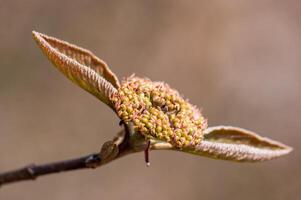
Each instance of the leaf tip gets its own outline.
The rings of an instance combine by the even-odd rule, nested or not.
[[[35,40],[35,41],[39,42],[41,40],[40,36],[41,38],[41,33],[38,32],[34,30],[32,32],[33,37]]]

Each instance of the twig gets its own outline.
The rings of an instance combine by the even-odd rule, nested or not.
[[[30,165],[20,169],[3,173],[0,173],[0,186],[6,184],[15,182],[20,181],[30,180],[34,180],[38,177],[44,175],[68,171],[81,169],[94,168],[100,165],[102,160],[99,154],[89,154],[91,155],[84,156],[84,157],[61,161],[39,165]]]
[[[38,165],[30,165],[16,170],[0,173],[0,186],[5,184],[22,181],[29,180],[34,180],[38,177],[44,175],[68,171],[83,169],[89,169],[98,167],[109,162],[127,154],[133,152],[128,144],[129,140],[128,141],[129,134],[125,133],[127,132],[122,129],[112,141],[105,142],[102,147],[100,153],[96,153],[88,155],[83,157],[67,160],[44,164]]]
[[[83,157],[55,162],[38,165],[30,165],[16,170],[0,173],[0,186],[6,184],[22,181],[29,180],[35,180],[37,177],[56,173],[69,171],[83,169],[92,169],[103,165],[109,162],[117,159],[125,155],[132,153],[144,151],[147,146],[147,150],[174,150],[171,144],[164,142],[160,142],[151,140],[146,144],[144,139],[139,135],[133,135],[131,128],[124,125],[124,129],[118,133],[116,137],[111,141],[105,142],[102,147],[100,153],[96,153],[88,155]],[[131,139],[132,141],[134,137],[135,145],[131,144]]]

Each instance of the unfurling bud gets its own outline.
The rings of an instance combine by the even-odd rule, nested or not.
[[[135,77],[131,77],[124,81],[123,83],[116,93],[111,96],[111,99],[115,105],[115,109],[119,117],[126,123],[133,122],[135,130],[140,133],[146,138],[153,138],[169,142],[175,147],[179,148],[198,145],[203,140],[203,133],[207,126],[207,120],[203,117],[198,109],[182,98],[176,90],[170,88],[167,84],[160,82],[153,82],[148,79],[144,79]]]
[[[37,32],[33,32],[33,36],[44,53],[63,74],[72,81],[95,96],[113,109],[127,126],[127,132],[134,133],[127,141],[125,135],[118,136],[118,141],[122,143],[121,147],[128,144],[135,150],[142,150],[144,147],[145,155],[145,162],[149,163],[148,154],[148,150],[168,149],[177,150],[203,156],[234,161],[247,161],[251,162],[269,160],[287,154],[293,150],[290,147],[247,130],[235,127],[227,126],[220,126],[207,128],[207,122],[201,114],[199,110],[181,97],[178,92],[170,88],[167,84],[158,82],[152,82],[148,79],[143,79],[135,77],[131,77],[124,81],[121,87],[117,77],[110,69],[107,64],[97,57],[90,51],[64,41]],[[124,150],[114,142],[105,143],[104,150],[110,151],[102,151],[101,157],[108,161],[119,156],[119,150]],[[145,144],[145,140],[154,139]]]

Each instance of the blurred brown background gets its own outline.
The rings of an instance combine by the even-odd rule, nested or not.
[[[211,126],[223,124],[243,127],[295,147],[294,152],[288,156],[269,162],[253,164],[242,164],[220,161],[173,152],[151,152],[151,167],[147,168],[144,163],[142,154],[132,155],[95,170],[87,170],[54,175],[40,178],[36,181],[9,185],[0,189],[0,200],[25,200],[42,199],[46,200],[113,199],[175,199],[229,199],[233,200],[244,199],[301,199],[301,174],[300,169],[301,159],[299,147],[301,143],[300,101],[301,93],[301,63],[300,52],[301,46],[300,1],[296,0],[200,1],[137,1],[108,1],[78,0],[68,1],[0,0],[0,172],[32,163],[40,163],[74,157],[97,151],[103,142],[110,139],[119,130],[118,119],[111,110],[92,96],[73,84],[57,71],[42,54],[32,38],[31,31],[35,30],[74,43],[91,50],[110,65],[113,71],[121,78],[135,73],[139,76],[147,76],[154,80],[164,80],[202,109]]]

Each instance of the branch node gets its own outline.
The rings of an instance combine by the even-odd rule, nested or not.
[[[29,179],[35,180],[36,178],[36,177],[34,169],[35,165],[34,164],[30,164],[32,165],[27,165],[29,166],[25,167],[26,172],[27,170],[28,176],[31,178]]]
[[[94,154],[92,155],[85,160],[85,164],[88,168],[92,168],[93,169],[98,167],[101,163],[101,159],[99,155],[98,154]]]

